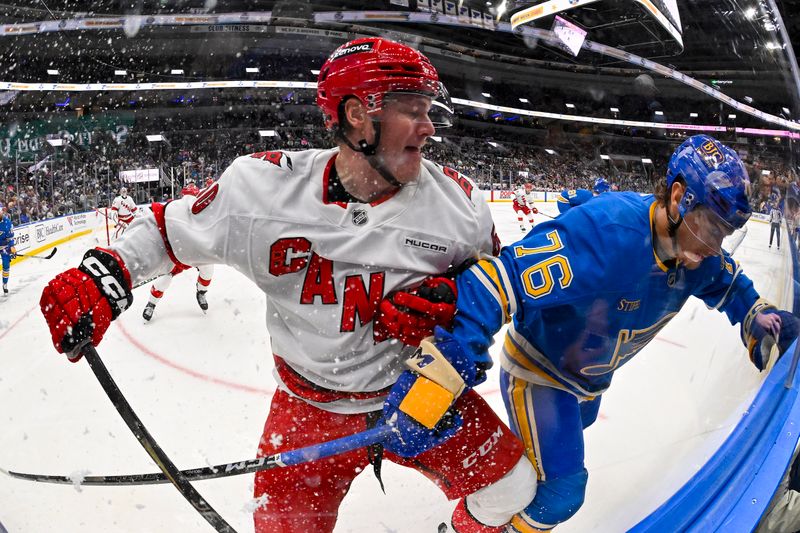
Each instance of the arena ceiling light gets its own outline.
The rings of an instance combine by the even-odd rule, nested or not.
[[[435,136],[430,136],[429,139],[433,140],[433,141],[441,143],[442,142],[442,138],[441,136],[437,136],[433,135]]]
[[[495,148],[499,147],[498,146],[498,143],[491,141],[487,141],[488,144]]]
[[[182,69],[171,69],[170,74],[175,75],[182,75],[184,74],[184,70]]]
[[[605,154],[600,154],[601,161],[602,160],[610,160],[610,156],[609,156]]]
[[[649,158],[642,158],[641,161],[644,164],[652,164],[652,160]]]
[[[752,20],[756,17],[757,11],[755,7],[748,7],[744,12],[745,19]]]
[[[663,111],[657,110],[655,111],[655,115],[659,116],[663,116],[664,115]]]
[[[319,75],[320,71],[320,70],[315,69],[311,69],[310,72],[314,75]]]
[[[59,147],[64,145],[64,140],[62,139],[47,139],[48,144],[49,144],[54,147]]]
[[[503,14],[505,14],[507,10],[507,0],[502,0],[502,1],[497,8],[497,13],[496,17],[499,21]]]
[[[692,112],[689,114],[690,118],[698,118],[698,113],[694,112]]]
[[[274,137],[277,135],[275,130],[259,130],[258,132],[260,137]]]
[[[125,76],[127,75],[127,71],[125,70],[119,70],[119,69],[114,71],[114,75],[117,76]]]
[[[246,73],[257,73],[259,72],[259,68],[257,67],[246,67]]]
[[[565,106],[570,109],[575,109],[575,105],[571,103],[566,103]]]
[[[728,117],[728,119],[736,119],[737,115],[735,114],[729,114]]]
[[[519,98],[519,101],[522,103],[529,103],[529,100],[526,98],[521,98],[523,97]]]
[[[146,138],[148,142],[159,142],[164,141],[163,135],[159,134],[154,134],[152,135],[146,135]]]
[[[613,113],[619,113],[619,109],[616,107],[611,107],[610,110]]]
[[[58,75],[59,73],[60,72],[56,69],[47,69],[47,74],[50,75]]]
[[[486,98],[490,98],[491,96],[491,94],[486,92],[482,92],[481,95]]]
[[[782,112],[787,115],[790,115],[791,113],[791,111],[786,107],[782,107]]]
[[[553,150],[548,148],[544,150],[544,151],[550,155],[555,155],[556,152]]]

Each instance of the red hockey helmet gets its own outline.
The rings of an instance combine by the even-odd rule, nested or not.
[[[214,184],[215,182],[213,178],[211,177],[207,177],[204,184],[204,187],[208,187]]]
[[[432,122],[439,127],[451,126],[453,112],[447,91],[439,80],[437,71],[426,56],[411,47],[384,38],[371,37],[353,40],[337,48],[322,66],[318,79],[317,104],[323,112],[326,129],[334,130],[339,122],[339,111],[342,103],[349,95],[358,98],[371,114],[380,111],[385,94],[394,92],[423,94],[434,99],[433,111],[438,115],[431,115]]]
[[[183,187],[181,191],[181,195],[184,196],[196,196],[199,194],[199,190],[197,186],[193,183],[190,183]]]

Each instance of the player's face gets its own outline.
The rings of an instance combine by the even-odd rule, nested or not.
[[[678,234],[678,259],[689,269],[697,268],[705,258],[722,254],[722,241],[733,234],[734,230],[711,211],[703,206],[699,206],[686,214]]]
[[[429,116],[432,103],[431,98],[423,95],[396,93],[385,97],[380,119],[381,123],[381,136],[378,154],[394,177],[401,183],[407,183],[413,181],[419,175],[422,157],[422,149],[428,138],[436,132]]]

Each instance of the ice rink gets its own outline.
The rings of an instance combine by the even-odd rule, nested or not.
[[[620,532],[642,520],[698,470],[735,426],[763,379],[749,362],[736,328],[722,314],[707,310],[700,300],[693,300],[634,361],[620,369],[602,403],[598,422],[586,431],[587,466],[590,473],[585,507],[558,532]],[[193,273],[177,276],[148,324],[140,316],[147,299],[147,287],[136,289],[134,306],[112,325],[98,350],[119,386],[156,440],[181,469],[253,458],[274,386],[263,296],[245,277],[226,267],[218,267],[208,296],[211,310],[204,316],[195,302]],[[26,260],[12,267],[11,296],[0,300],[0,466],[14,471],[66,475],[78,473],[107,474],[158,471],[119,417],[86,363],[72,364],[54,351],[37,302],[48,279],[68,267],[76,266],[85,249],[96,244],[90,235],[62,245],[52,260]],[[14,479],[0,474],[0,521],[9,532],[201,532],[212,530],[170,484],[132,487],[59,486]],[[439,523],[447,521],[456,502],[448,502],[431,483],[417,473],[384,462],[385,496],[370,470],[358,477],[342,507],[336,532],[436,532]],[[785,234],[781,251],[767,248],[769,225],[752,221],[747,236],[735,255],[762,294],[784,308],[790,269]],[[238,532],[252,531],[252,475],[196,482],[197,488]],[[492,203],[491,208],[504,245],[522,237],[510,203]],[[503,414],[496,372],[478,390]],[[555,204],[538,204],[543,213],[555,214]]]

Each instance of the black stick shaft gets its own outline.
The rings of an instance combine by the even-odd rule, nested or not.
[[[20,257],[25,257],[39,259],[51,259],[55,254],[57,250],[57,248],[54,248],[45,256],[36,255],[20,253],[15,254]]]
[[[92,345],[88,344],[81,350],[84,356],[105,392],[131,431],[159,468],[163,473],[182,495],[218,532],[231,533],[236,533],[234,529],[226,522],[196,490],[160,447],[149,433],[120,390],[107,370],[98,353]]]

